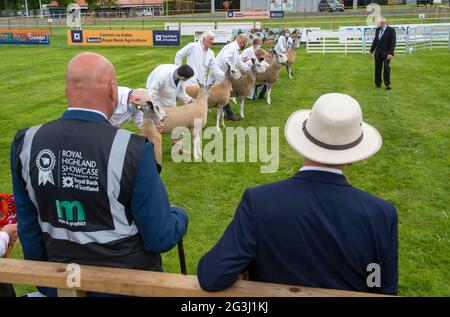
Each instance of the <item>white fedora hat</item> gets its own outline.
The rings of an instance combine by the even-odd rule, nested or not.
[[[368,124],[362,121],[362,112],[359,104],[355,99],[348,95],[336,93],[330,93],[322,96],[317,100],[311,110],[300,110],[293,113],[288,119],[285,126],[285,136],[289,144],[299,153],[303,156],[309,159],[323,164],[336,165],[346,164],[359,161],[367,158],[373,155],[381,148],[382,142],[381,136],[375,128]]]

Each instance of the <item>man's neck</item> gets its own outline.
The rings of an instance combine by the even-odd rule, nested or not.
[[[333,173],[341,175],[343,175],[343,171],[340,169],[333,168],[322,166],[314,166],[308,165],[310,166],[304,166],[299,170],[302,171],[317,171]]]
[[[106,114],[101,111],[94,109],[78,107],[73,107],[69,106],[67,110],[70,111],[83,111],[95,113],[102,115],[106,120],[108,119]]]
[[[303,167],[316,167],[321,168],[339,170],[342,174],[343,169],[347,166],[346,164],[342,165],[328,165],[313,161],[306,158],[304,158],[303,161]]]

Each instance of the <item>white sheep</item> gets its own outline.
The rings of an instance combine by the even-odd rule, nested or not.
[[[199,159],[201,151],[200,142],[199,131],[194,128],[194,124],[196,120],[200,120],[202,129],[206,125],[207,119],[208,105],[207,101],[210,93],[211,85],[204,85],[200,84],[200,89],[198,93],[198,97],[191,103],[186,105],[170,108],[165,108],[166,116],[163,121],[164,126],[163,131],[165,133],[171,133],[176,127],[184,127],[190,129],[191,133],[193,136],[193,149],[194,159]]]
[[[287,59],[285,55],[278,53],[274,50],[272,50],[271,55],[269,53],[266,60],[270,65],[264,73],[256,73],[256,83],[258,84],[265,83],[267,86],[267,91],[266,102],[271,105],[271,90],[273,85],[278,79],[281,66],[280,64],[286,63]]]
[[[212,85],[210,93],[208,100],[208,105],[210,108],[217,107],[216,122],[216,129],[220,132],[220,120],[222,120],[223,127],[225,127],[224,118],[224,112],[223,107],[230,103],[230,96],[232,89],[231,79],[237,79],[242,78],[241,72],[237,68],[233,68],[229,67],[226,73],[224,79],[220,83]],[[197,97],[199,89],[199,85],[190,85],[185,88],[187,94],[193,98]]]
[[[255,59],[252,59],[252,65],[250,71],[242,72],[242,78],[238,79],[231,79],[232,87],[231,97],[237,97],[239,100],[240,110],[240,114],[241,118],[244,118],[244,108],[245,98],[253,93],[254,88],[255,84],[256,75],[258,71],[261,72],[261,68],[264,67],[259,64],[255,63]]]

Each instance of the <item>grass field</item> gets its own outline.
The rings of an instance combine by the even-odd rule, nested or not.
[[[425,51],[411,55],[396,56],[392,63],[392,91],[373,89],[373,65],[365,55],[308,55],[301,47],[294,70],[294,80],[288,80],[285,68],[272,93],[273,104],[269,106],[260,100],[246,102],[246,119],[237,123],[228,123],[228,126],[280,127],[280,163],[278,172],[273,174],[260,174],[260,163],[188,163],[176,164],[171,162],[168,135],[164,139],[164,160],[162,176],[172,202],[185,208],[190,218],[189,230],[184,242],[189,274],[195,274],[198,260],[216,242],[231,219],[245,188],[290,177],[301,165],[301,159],[287,144],[283,135],[284,122],[295,109],[309,108],[320,95],[330,92],[346,93],[356,98],[362,106],[365,121],[377,127],[383,137],[383,147],[376,156],[367,161],[355,164],[346,170],[346,175],[353,185],[394,202],[399,214],[399,291],[402,296],[450,296],[450,197],[450,62],[450,52],[446,50]],[[51,47],[0,47],[0,167],[1,173],[0,192],[12,192],[9,168],[9,147],[15,132],[19,129],[58,118],[67,105],[64,94],[65,66],[73,56],[86,49],[66,47],[65,32],[59,30],[54,32]],[[89,48],[109,58],[116,67],[119,85],[142,88],[151,69],[162,63],[171,63],[177,48]],[[163,256],[165,271],[180,272],[176,249]],[[31,286],[16,286],[19,295],[34,290]],[[215,125],[215,110],[209,116],[208,126]],[[22,258],[21,247],[16,247],[13,256]],[[132,124],[125,127],[136,131]],[[192,38],[184,38],[186,44]]]

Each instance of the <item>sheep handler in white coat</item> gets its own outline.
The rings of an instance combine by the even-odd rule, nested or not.
[[[291,37],[290,38],[290,33],[288,29],[284,29],[286,30],[283,30],[278,38],[277,43],[274,49],[277,53],[282,54],[286,53],[286,52],[289,48],[289,46],[293,44],[293,41]]]
[[[115,110],[113,114],[109,119],[109,122],[114,126],[120,126],[125,123],[133,120],[138,128],[142,131],[143,121],[143,112],[138,110],[135,104],[145,104],[150,98],[150,94],[147,89],[141,88],[135,89],[131,89],[127,87],[118,86],[118,103]],[[156,128],[161,134],[164,126],[161,122],[160,124],[156,125]]]
[[[194,76],[185,83],[185,86],[198,84],[197,80],[203,84],[207,84],[207,76],[208,68],[212,71],[218,72],[215,62],[215,54],[210,48],[214,41],[214,33],[207,31],[203,33],[198,41],[190,43],[185,46],[176,53],[175,60],[175,65],[182,66],[183,58],[186,57],[186,62],[194,71]]]
[[[194,73],[193,69],[188,65],[179,66],[174,64],[163,64],[156,67],[150,74],[147,80],[146,87],[150,94],[150,97],[153,104],[163,108],[168,107],[177,107],[177,98],[185,104],[192,102],[192,98],[185,93],[183,86],[185,85],[186,81],[193,77]]]
[[[265,56],[266,52],[261,48],[262,40],[259,38],[255,38],[251,46],[245,49],[240,55],[240,59],[245,63],[251,68],[252,64],[252,59],[255,59],[257,63],[259,63],[265,71],[271,65],[265,61]],[[251,99],[256,99],[257,92],[260,91],[259,99],[263,99],[267,88],[265,84],[261,84],[259,85],[255,85],[254,91],[251,95],[246,98]]]
[[[249,38],[244,34],[239,34],[234,41],[224,46],[217,56],[216,59],[217,69],[213,69],[209,74],[208,83],[216,82],[219,83],[224,79],[228,66],[234,67],[244,71],[248,71],[250,69],[247,64],[242,61],[239,56],[239,50],[243,50],[249,41]],[[229,103],[223,109],[225,110],[226,116],[228,120],[237,121],[241,120],[240,116],[235,116]]]

